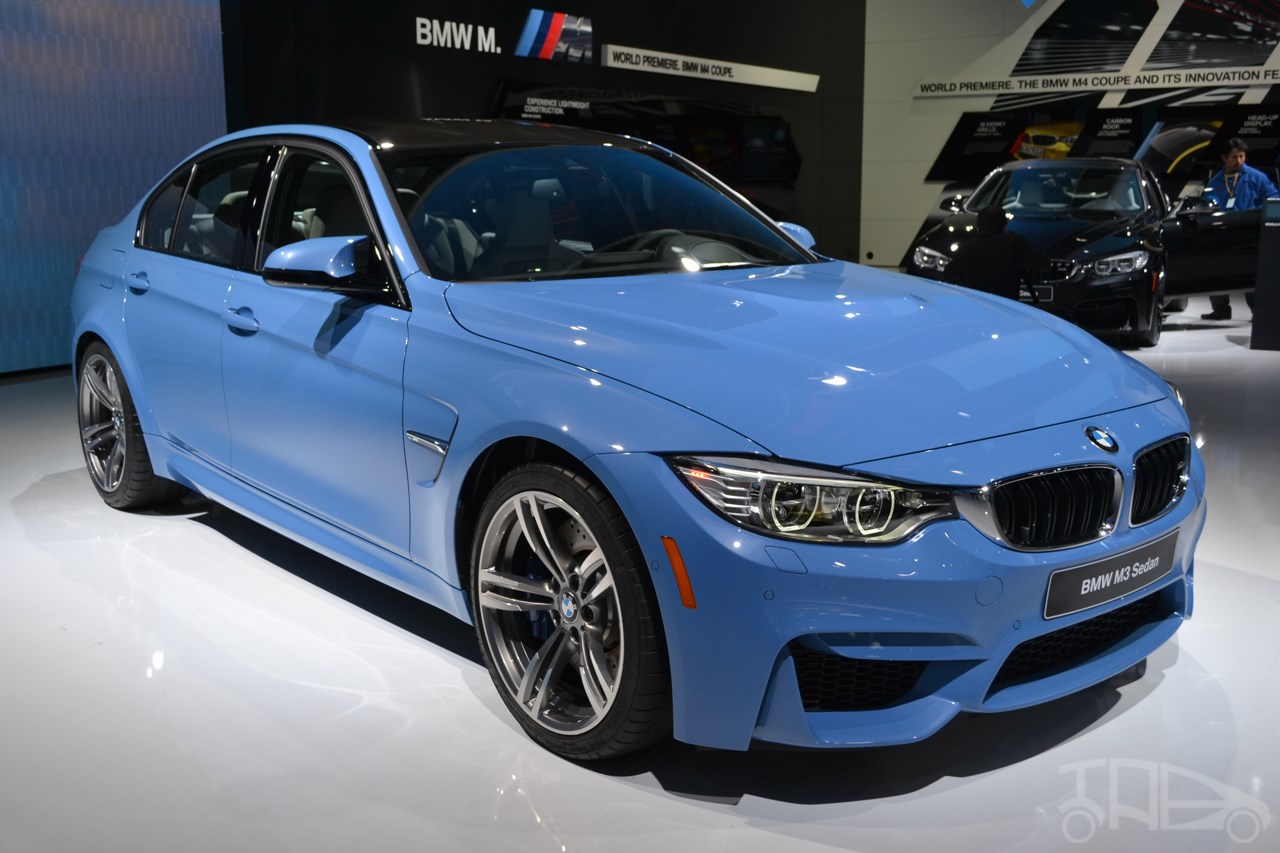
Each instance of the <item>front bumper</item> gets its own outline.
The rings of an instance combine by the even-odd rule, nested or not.
[[[1078,274],[1068,279],[1046,282],[1044,286],[1052,287],[1053,301],[1039,303],[1041,308],[1064,318],[1085,329],[1104,330],[1131,329],[1135,331],[1145,331],[1149,329],[1153,315],[1152,302],[1159,297],[1162,274],[1157,270],[1144,269],[1133,273],[1100,277]]]
[[[1019,301],[1034,305],[1085,329],[1103,331],[1129,328],[1134,331],[1148,331],[1152,321],[1152,301],[1158,298],[1162,276],[1161,272],[1146,269],[1133,273],[1099,277],[1077,273],[1068,278],[1028,282],[1023,290],[1033,287],[1043,296],[1051,292],[1053,297],[1035,301],[1028,294]],[[922,267],[911,261],[906,270],[908,274],[936,281],[947,281],[945,271]]]
[[[763,537],[730,524],[705,507],[659,458],[643,453],[595,457],[595,467],[626,513],[647,558],[661,610],[671,666],[676,738],[693,744],[745,750],[753,739],[805,746],[863,746],[907,743],[929,737],[959,713],[1004,711],[1045,702],[1096,684],[1135,664],[1168,640],[1191,611],[1195,546],[1205,522],[1203,465],[1193,448],[1190,482],[1182,499],[1166,514],[1136,529],[1126,523],[1132,494],[1132,455],[1112,459],[1126,477],[1121,521],[1113,534],[1100,542],[1051,552],[1018,552],[997,544],[962,519],[933,523],[899,545],[874,547],[829,546]],[[879,463],[866,473],[938,484],[975,485],[1046,467],[1098,461],[1079,441],[1084,421]],[[1073,615],[1047,619],[1042,614],[1051,573],[1127,552],[1177,530],[1172,569],[1159,580],[1132,593]],[[1102,425],[1133,452],[1156,438],[1185,431],[1185,420],[1170,400],[1121,413]],[[675,539],[688,569],[697,608],[684,607],[661,537]],[[984,471],[981,482],[958,482],[954,472]]]

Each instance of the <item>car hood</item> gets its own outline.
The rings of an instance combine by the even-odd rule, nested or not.
[[[1143,404],[1167,396],[1167,388],[1134,369],[1129,359],[1073,326],[1035,309],[961,288],[834,261],[794,268],[540,282],[457,284],[447,289],[446,300],[458,323],[475,334],[549,356],[651,392],[719,422],[785,458],[842,466],[1022,431]],[[717,448],[690,447],[671,450],[713,451]]]
[[[1111,252],[1122,251],[1140,241],[1148,229],[1132,217],[1117,218],[1090,216],[1024,216],[1016,217],[1008,223],[1007,231],[1021,235],[1051,258],[1100,257]],[[954,254],[949,244],[964,242],[973,237],[976,218],[973,214],[963,213],[948,217],[930,232],[925,242],[929,247],[948,254]]]

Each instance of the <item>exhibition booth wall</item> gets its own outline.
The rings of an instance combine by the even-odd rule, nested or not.
[[[20,122],[7,122],[0,146],[3,173],[1,248],[12,270],[0,286],[7,312],[0,316],[0,374],[68,363],[67,299],[78,259],[99,228],[117,221],[162,172],[201,143],[229,129],[276,122],[337,122],[355,118],[412,119],[420,117],[517,118],[586,126],[650,138],[700,162],[771,214],[809,225],[821,250],[838,257],[857,257],[864,8],[834,0],[801,0],[783,7],[761,0],[619,4],[582,0],[569,8],[537,9],[520,2],[363,3],[352,0],[88,0],[72,5],[21,0],[0,9],[6,61],[0,75],[0,105]]]
[[[522,2],[363,3],[358,0],[223,0],[229,124],[232,130],[279,120],[340,123],[345,119],[512,118],[581,126],[639,136],[673,149],[704,166],[774,216],[803,223],[813,231],[822,250],[840,257],[856,256],[861,126],[863,15],[861,4],[806,0],[781,6],[768,0],[658,0],[642,5],[586,0],[540,10]]]
[[[0,254],[7,268],[0,280],[0,374],[64,364],[70,362],[69,296],[79,260],[99,229],[120,219],[144,192],[179,158],[225,129],[219,8],[215,0],[82,0],[74,4],[19,0],[0,4],[0,134]]]
[[[1221,143],[1235,136],[1248,141],[1250,165],[1274,172],[1280,140],[1280,15],[1271,4],[1130,0],[975,0],[959,8],[946,0],[916,1],[908,17],[894,0],[869,0],[866,5],[864,127],[858,261],[896,268],[922,227],[942,218],[938,205],[944,198],[971,191],[986,172],[1013,159],[1115,156],[1142,160],[1159,172],[1171,196],[1193,192],[1220,166]]]
[[[1249,140],[1251,165],[1274,169],[1279,142],[1280,16],[1264,6],[1135,0],[977,0],[958,13],[946,0],[920,0],[908,15],[892,0],[805,0],[782,7],[763,0],[658,1],[641,7],[583,0],[570,9],[537,9],[520,2],[359,3],[352,0],[86,0],[72,5],[23,0],[1,6],[0,104],[11,117],[0,134],[0,247],[11,271],[0,283],[0,374],[67,364],[67,299],[77,260],[99,228],[116,220],[174,161],[224,130],[274,122],[439,116],[530,119],[635,134],[671,147],[707,167],[770,214],[809,226],[824,254],[896,269],[917,234],[941,217],[940,200],[972,188],[989,169],[1015,158],[1112,155],[1141,158],[1165,171],[1172,195],[1208,177],[1223,139],[1239,135]]]

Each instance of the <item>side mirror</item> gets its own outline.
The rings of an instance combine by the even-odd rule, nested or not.
[[[963,206],[968,196],[961,194],[956,194],[944,199],[939,206],[940,210],[952,213],[957,213],[963,210]]]
[[[1218,203],[1213,198],[1202,196],[1188,196],[1178,200],[1173,207],[1173,215],[1178,216],[1191,213],[1203,213],[1218,209]]]
[[[778,226],[791,237],[807,249],[812,249],[816,244],[816,240],[810,231],[803,226],[791,222],[779,221]]]
[[[356,250],[370,238],[362,236],[339,236],[307,239],[278,248],[269,255],[264,264],[263,277],[270,283],[292,285],[315,286],[330,288],[348,284],[357,271]]]

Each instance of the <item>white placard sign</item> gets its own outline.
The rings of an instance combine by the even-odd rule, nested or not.
[[[666,74],[809,92],[816,92],[819,80],[819,75],[727,61],[682,55],[633,47],[609,44],[603,46],[603,65],[607,67]]]

